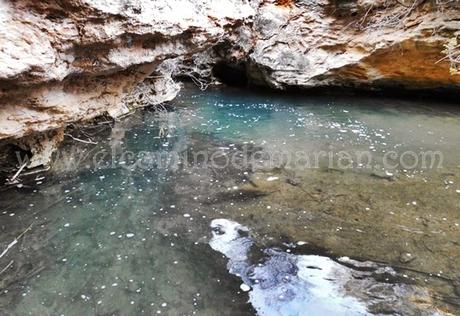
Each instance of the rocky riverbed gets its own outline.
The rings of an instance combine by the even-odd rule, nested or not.
[[[458,109],[450,104],[355,97],[301,97],[252,93],[239,89],[211,89],[205,92],[188,86],[166,111],[141,111],[113,125],[105,124],[72,130],[72,137],[92,141],[86,144],[69,138],[48,172],[22,176],[22,183],[2,187],[1,211],[1,286],[0,309],[4,315],[51,314],[79,315],[180,314],[224,315],[265,313],[310,308],[319,311],[361,315],[371,313],[454,315],[458,313],[458,272],[460,221],[458,151]],[[382,170],[382,156],[393,150],[401,157],[404,152],[441,151],[444,157],[441,165],[404,167],[393,161]],[[371,168],[354,164],[348,168],[338,168],[337,154],[345,147],[352,155],[366,148],[372,153]],[[325,156],[307,166],[304,156],[287,164],[277,153],[310,153],[310,149],[332,151],[333,163]]]

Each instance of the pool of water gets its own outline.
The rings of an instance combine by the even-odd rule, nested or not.
[[[90,139],[98,144],[85,144],[69,138],[57,154],[51,171],[23,175],[21,184],[0,187],[0,315],[301,315],[359,315],[374,314],[441,315],[445,312],[460,313],[460,142],[460,107],[439,103],[378,98],[265,94],[225,87],[202,91],[186,85],[180,96],[164,109],[139,111],[120,121],[76,128],[68,132],[80,139]]]

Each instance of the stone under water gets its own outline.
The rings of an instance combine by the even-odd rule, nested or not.
[[[449,104],[425,100],[411,101],[393,98],[310,96],[260,93],[236,88],[211,88],[205,91],[186,85],[177,99],[162,110],[154,109],[137,112],[124,120],[72,130],[74,138],[93,140],[87,144],[67,138],[48,172],[21,175],[22,183],[1,187],[0,284],[0,310],[2,315],[191,315],[271,315],[275,314],[301,315],[308,310],[329,314],[458,315],[459,206],[460,178],[458,160],[460,129],[458,108]],[[443,159],[424,164],[405,152],[420,153],[441,151]],[[357,153],[370,152],[369,161],[358,162]],[[352,162],[342,156],[345,152],[352,157]]]

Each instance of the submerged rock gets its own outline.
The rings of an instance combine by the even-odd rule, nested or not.
[[[250,255],[254,241],[247,236],[248,228],[230,220],[216,219],[211,222],[213,237],[209,243],[213,249],[222,253],[229,259],[228,266],[229,272],[241,278],[245,285],[243,291],[249,291],[249,301],[260,315],[358,315],[381,314],[416,315],[441,315],[445,314],[435,308],[427,289],[405,283],[391,282],[399,276],[392,268],[370,262],[360,263],[346,258],[337,262],[330,258],[314,255],[295,255],[274,248],[262,249],[263,255],[259,261],[254,261]],[[378,275],[388,275],[393,277],[383,278],[384,282],[378,280]],[[349,263],[345,265],[340,262]]]

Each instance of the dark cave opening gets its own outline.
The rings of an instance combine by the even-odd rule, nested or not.
[[[230,64],[223,62],[219,62],[213,67],[212,71],[213,75],[221,82],[230,86],[237,86],[241,87],[243,86],[247,86],[248,82],[248,78],[246,70],[246,64],[242,62],[234,64]]]

